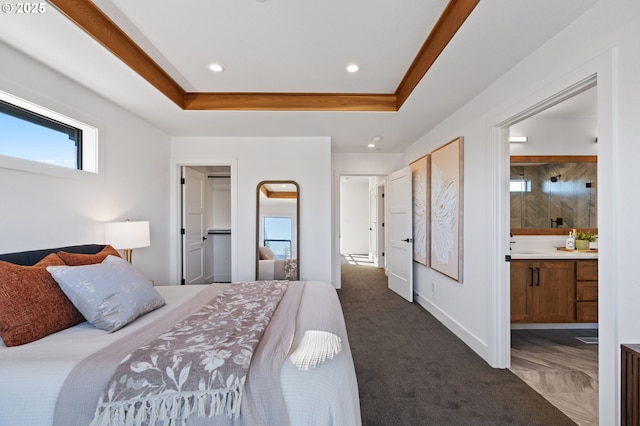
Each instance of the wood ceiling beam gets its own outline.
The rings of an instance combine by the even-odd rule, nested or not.
[[[72,21],[86,32],[162,93],[183,109],[185,90],[176,82],[124,32],[92,2],[87,0],[48,0],[52,4]]]
[[[439,56],[474,9],[480,0],[450,0],[419,51],[395,92],[398,100],[397,109],[399,110],[404,103]]]
[[[391,94],[342,94],[308,93],[186,93],[184,106],[186,110],[202,110],[271,111],[275,110],[284,111],[397,111],[396,107],[397,103],[395,95]]]
[[[266,198],[289,199],[297,199],[298,195],[297,191],[272,191],[268,190],[267,185],[261,185],[260,190],[265,196]]]

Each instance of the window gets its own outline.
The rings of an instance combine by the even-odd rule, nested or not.
[[[0,152],[4,155],[82,170],[82,130],[39,115],[22,108],[0,101]]]
[[[510,192],[531,192],[531,180],[518,179],[516,180],[510,180]]]
[[[290,259],[292,250],[291,244],[292,238],[292,219],[289,217],[264,217],[263,230],[263,245],[271,249],[274,253],[276,259]]]
[[[97,129],[0,91],[0,155],[2,159],[0,166],[30,171],[45,172],[55,166],[62,168],[86,171],[97,173]],[[49,166],[34,166],[32,162],[44,163]]]

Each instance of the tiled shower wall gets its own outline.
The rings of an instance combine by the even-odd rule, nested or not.
[[[597,228],[597,163],[549,163],[538,165],[511,165],[510,170],[511,180],[527,180],[531,182],[531,192],[511,192],[511,228],[546,228],[557,227],[570,229],[577,228]],[[561,217],[563,224],[558,226],[550,221]],[[559,175],[557,182],[551,182],[551,177]]]

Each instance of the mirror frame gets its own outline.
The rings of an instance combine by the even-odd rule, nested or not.
[[[529,163],[597,163],[597,155],[510,155],[510,164]],[[512,235],[565,235],[568,228],[511,228],[510,230]],[[584,230],[597,234],[597,228],[584,228]]]
[[[257,280],[259,276],[259,262],[260,232],[260,196],[262,185],[273,184],[291,184],[295,186],[296,190],[296,238],[295,236],[296,248],[295,255],[297,260],[298,274],[297,278],[299,281],[301,276],[300,261],[300,186],[296,181],[290,180],[264,180],[259,182],[256,188],[256,229],[255,252],[255,279]]]

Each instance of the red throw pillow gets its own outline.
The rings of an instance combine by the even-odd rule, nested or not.
[[[119,252],[111,246],[107,244],[100,252],[96,254],[84,254],[72,253],[61,251],[56,254],[63,260],[66,265],[71,266],[77,266],[94,264],[101,263],[108,255],[112,255],[120,257]]]
[[[33,266],[26,266],[16,265],[8,262],[0,261],[0,335],[6,346],[15,346],[31,342],[84,321],[84,318],[62,291],[56,282],[46,269],[47,266],[65,265],[63,261],[57,255],[52,253]]]

